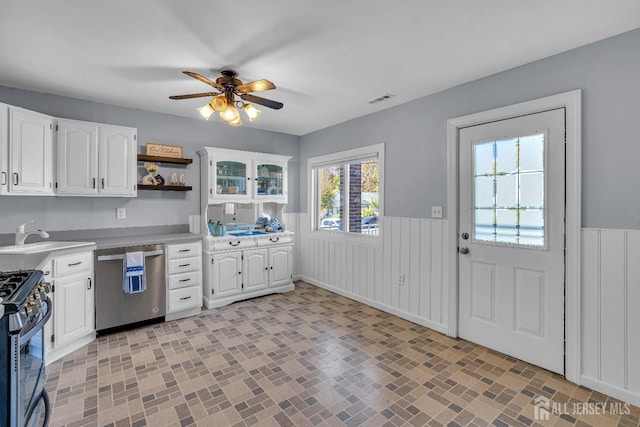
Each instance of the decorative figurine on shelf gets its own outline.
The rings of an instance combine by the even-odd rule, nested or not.
[[[165,179],[159,174],[155,176],[155,179],[157,183],[157,185],[164,185],[165,183]]]
[[[151,185],[157,185],[158,183],[155,177],[154,176],[157,171],[158,171],[158,167],[155,163],[149,162],[145,162],[144,165],[145,169],[147,170],[148,174],[143,177],[142,180],[142,184]]]

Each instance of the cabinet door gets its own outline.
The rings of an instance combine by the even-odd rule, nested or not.
[[[214,166],[215,177],[212,189],[212,199],[237,200],[250,199],[252,194],[251,177],[250,173],[251,169],[250,161],[239,159],[221,159],[214,162]]]
[[[57,133],[57,168],[56,193],[61,194],[83,194],[94,195],[98,193],[98,128],[96,124],[67,120],[58,120]]]
[[[10,160],[9,164],[10,174],[10,192],[22,194],[42,194],[53,195],[52,174],[52,167],[53,155],[52,144],[53,118],[37,113],[26,110],[10,108],[10,135],[9,146]]]
[[[284,246],[280,247],[269,249],[270,256],[269,281],[269,286],[272,287],[284,285],[288,284],[292,282],[292,270],[293,272],[292,263],[293,259],[292,254],[292,246]]]
[[[213,282],[214,292],[213,299],[242,293],[242,265],[241,252],[230,252],[228,253],[215,254],[213,257]]]
[[[0,104],[0,195],[8,193],[9,181],[8,156],[9,150],[8,146],[9,136],[9,106],[5,104]]]
[[[245,251],[243,258],[243,290],[246,292],[254,290],[262,289],[267,287],[268,275],[269,268],[268,265],[268,251],[264,249],[257,250]]]
[[[54,326],[55,334],[55,347],[63,346],[92,333],[95,328],[94,323],[94,303],[93,299],[94,293],[92,283],[92,277],[88,274],[79,274],[54,280],[55,290],[55,322]]]
[[[115,126],[99,125],[99,194],[113,196],[136,196],[136,184],[135,180],[136,174],[136,131],[132,128]]]
[[[254,198],[262,202],[266,202],[273,201],[286,203],[287,199],[287,172],[286,163],[282,163],[273,161],[254,161],[255,184],[254,189]]]

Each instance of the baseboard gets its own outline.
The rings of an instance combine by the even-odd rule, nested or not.
[[[447,326],[420,317],[413,314],[379,302],[344,290],[302,275],[299,275],[296,280],[301,280],[311,284],[351,299],[373,307],[412,322],[436,331],[446,335],[447,333]]]
[[[47,366],[48,365],[73,352],[87,345],[92,342],[96,339],[96,333],[94,332],[69,344],[63,347],[57,348],[47,352],[45,358]]]
[[[615,386],[589,376],[583,375],[581,377],[581,385],[588,388],[631,404],[640,407],[640,394]]]

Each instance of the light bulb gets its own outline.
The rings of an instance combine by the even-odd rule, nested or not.
[[[224,111],[220,112],[220,116],[225,122],[229,123],[239,119],[239,113],[237,109],[232,105],[229,105]]]
[[[226,110],[227,106],[227,101],[224,95],[221,95],[214,97],[211,102],[211,105],[214,110],[221,112]]]
[[[235,120],[227,123],[230,125],[235,127],[237,126],[241,126],[243,123],[239,115],[238,118]]]
[[[208,121],[214,111],[214,109],[209,105],[211,104],[208,104],[198,108],[197,109],[202,116],[204,118]]]
[[[244,110],[248,117],[249,117],[250,121],[254,121],[256,118],[260,116],[261,112],[260,110],[256,109],[253,105],[249,104],[244,105]]]

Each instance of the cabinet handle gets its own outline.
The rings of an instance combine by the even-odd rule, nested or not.
[[[88,280],[88,289],[90,290],[92,287],[92,279],[90,278],[86,279]]]
[[[187,282],[191,280],[190,278],[186,278],[188,279],[182,279],[178,281],[180,282]]]
[[[265,270],[268,270],[270,268],[266,267],[265,266]]]
[[[188,297],[181,297],[180,300],[186,300],[191,299],[191,296],[186,296]]]
[[[182,264],[178,266],[182,268],[183,267],[187,267],[191,265],[189,264]]]
[[[278,242],[279,241],[279,237],[276,237],[274,241],[274,238],[269,238],[270,241],[274,243]]]
[[[78,261],[78,262],[68,264],[68,267],[76,266],[82,264],[82,261]]]
[[[241,275],[241,271],[237,273],[239,274],[240,275]]]
[[[182,253],[185,252],[190,252],[190,249],[182,249],[178,251]]]
[[[7,183],[7,176],[6,172],[2,172],[2,185],[6,185]]]
[[[102,189],[106,188],[105,187],[105,182],[104,178],[101,178],[101,181]]]
[[[234,243],[230,241],[229,243],[230,245],[235,247],[236,246],[237,246],[242,242],[238,241],[234,244]]]
[[[95,189],[96,187],[96,178],[93,178],[92,183],[92,188]]]
[[[14,185],[18,185],[19,179],[18,173],[13,173],[14,177]]]
[[[44,272],[45,277],[46,276],[50,275],[50,271],[48,270]]]

